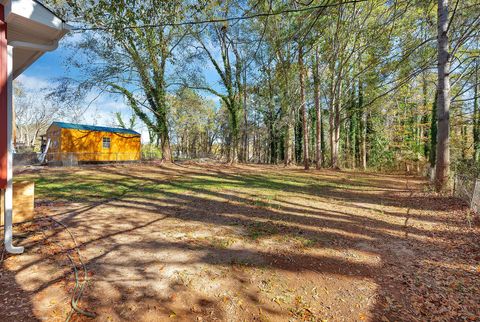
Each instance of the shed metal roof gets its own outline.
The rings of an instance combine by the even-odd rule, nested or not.
[[[60,122],[53,122],[52,125],[55,125],[61,128],[69,129],[73,129],[89,131],[93,131],[106,132],[117,133],[128,134],[139,135],[141,134],[133,130],[121,128],[106,127],[102,126],[86,125],[70,123]]]

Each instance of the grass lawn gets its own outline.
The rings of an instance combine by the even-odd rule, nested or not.
[[[0,319],[63,321],[70,311],[70,297],[75,288],[72,267],[66,253],[80,266],[71,237],[64,228],[47,218],[54,218],[67,226],[74,235],[88,271],[88,283],[79,306],[95,313],[100,321],[130,320],[135,321],[369,321],[475,320],[480,314],[479,292],[480,286],[480,233],[478,227],[470,223],[467,209],[459,200],[434,196],[421,178],[353,172],[303,170],[270,166],[228,166],[220,164],[186,163],[166,166],[138,164],[76,168],[48,168],[38,171],[23,171],[16,179],[36,181],[36,221],[15,226],[18,243],[27,247],[24,256],[6,256],[0,275],[0,303],[15,310],[15,317],[8,309],[0,311]],[[73,320],[90,320],[84,316],[75,314]],[[8,286],[8,294],[3,291]]]

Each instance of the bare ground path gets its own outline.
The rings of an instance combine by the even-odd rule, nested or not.
[[[204,321],[416,321],[435,320],[478,321],[480,314],[480,236],[478,226],[468,224],[468,210],[456,199],[438,197],[428,192],[425,182],[419,178],[356,172],[308,171],[262,166],[227,167],[219,164],[183,164],[169,166],[147,165],[125,165],[64,169],[55,168],[20,175],[37,181],[37,217],[49,216],[67,225],[76,237],[89,272],[89,282],[80,306],[96,312],[98,321],[130,320],[135,321],[191,320]],[[16,226],[18,236],[27,250],[23,256],[7,256],[0,271],[0,320],[64,320],[70,309],[69,300],[74,284],[71,266],[64,252],[74,246],[65,229],[47,219]],[[85,316],[74,315],[74,320],[88,320]]]

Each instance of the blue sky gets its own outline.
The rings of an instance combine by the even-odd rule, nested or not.
[[[35,91],[38,89],[52,86],[57,79],[67,75],[71,75],[71,70],[68,69],[66,62],[71,49],[68,48],[67,44],[69,40],[67,39],[61,42],[56,51],[46,53],[41,57],[22,74],[18,79],[25,87],[28,91]],[[112,126],[115,120],[114,113],[120,111],[126,120],[131,114],[130,110],[121,97],[115,98],[108,95],[103,95],[97,99],[91,105],[83,116],[81,121],[82,123],[99,125]],[[71,121],[67,119],[60,119],[57,121]],[[138,130],[145,131],[145,129],[139,128]]]
[[[78,36],[74,35],[72,37],[68,37],[60,42],[59,46],[56,51],[46,53],[25,71],[17,80],[23,84],[27,91],[35,92],[40,88],[53,86],[55,80],[66,75],[73,76],[72,71],[67,66],[66,61],[72,50],[67,44]],[[131,115],[131,110],[125,103],[122,97],[114,97],[110,95],[100,95],[90,106],[82,116],[81,122],[87,124],[110,126],[115,125],[115,121],[114,112],[120,112],[126,121]],[[205,66],[205,75],[207,80],[212,84],[218,83],[218,77],[212,66]],[[142,133],[142,140],[147,141],[148,135],[145,126],[139,122],[136,130]],[[202,93],[203,96],[218,103],[218,98],[208,93]],[[67,119],[59,119],[56,121],[70,121]],[[95,97],[97,93],[92,93],[91,98]],[[217,90],[222,90],[215,84]]]

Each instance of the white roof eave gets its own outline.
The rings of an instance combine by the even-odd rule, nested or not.
[[[61,38],[70,31],[71,27],[61,19],[39,2],[34,0],[0,0],[4,7],[5,20],[7,24],[7,36],[8,44],[14,48],[13,53],[13,78],[18,76],[46,52],[56,49]]]

